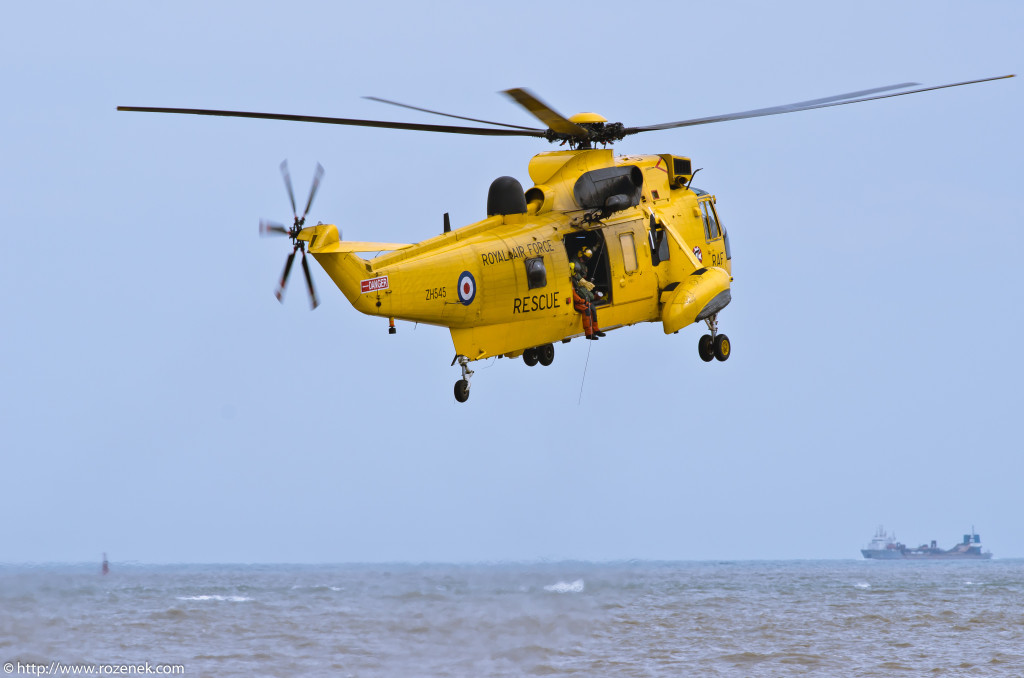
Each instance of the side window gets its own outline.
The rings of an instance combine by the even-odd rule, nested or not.
[[[718,223],[719,230],[723,238],[726,257],[727,260],[731,260],[731,250],[728,233],[724,226],[719,221]],[[713,206],[709,204],[709,208],[713,209],[716,217],[717,215],[717,210]]]
[[[710,201],[705,200],[700,203],[705,230],[706,240],[712,240],[721,236],[721,234],[714,209]]]
[[[707,206],[709,218],[714,226],[715,237],[721,237],[724,230],[718,220],[716,210],[712,202],[708,202]]]
[[[623,256],[624,269],[626,273],[631,273],[637,269],[637,258],[633,234],[630,232],[620,234],[619,238]]]
[[[670,257],[668,244],[664,226],[657,223],[652,216],[649,234],[649,242],[651,249],[651,256],[653,265],[657,266],[663,261],[667,261]]]
[[[525,264],[529,289],[541,288],[546,286],[547,282],[546,277],[546,271],[542,255],[541,257],[529,258],[525,260]]]

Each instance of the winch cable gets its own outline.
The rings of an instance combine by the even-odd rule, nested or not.
[[[578,401],[578,408],[581,403],[586,374],[589,363],[590,351],[593,345],[593,342],[588,342],[588,352],[585,364],[585,367],[581,383],[580,391]]]

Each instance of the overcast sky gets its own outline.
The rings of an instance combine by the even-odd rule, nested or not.
[[[529,187],[528,158],[551,148],[537,139],[466,137],[285,122],[115,112],[116,105],[197,107],[442,123],[443,119],[363,100],[368,94],[468,116],[532,126],[536,121],[497,92],[528,86],[564,115],[593,110],[628,125],[643,125],[793,102],[908,81],[932,85],[1021,72],[1021,2],[917,2],[801,3],[561,2],[215,3],[185,2],[17,3],[6,10],[0,34],[2,228],[7,242],[0,250],[0,562],[87,561],[274,562],[855,558],[880,523],[913,545],[934,539],[948,548],[974,525],[996,557],[1024,557],[1021,420],[1023,227],[1022,78],[822,110],[640,135],[619,142],[617,152],[686,154],[703,170],[693,184],[713,193],[733,244],[733,301],[719,318],[734,347],[729,362],[704,364],[697,355],[698,326],[665,337],[659,323],[623,329],[600,341],[559,345],[553,366],[528,368],[518,359],[476,363],[470,402],[453,401],[452,339],[445,329],[401,323],[391,337],[385,320],[357,314],[315,262],[312,270],[323,305],[311,314],[298,275],[281,306],[272,293],[289,249],[287,241],[258,239],[257,221],[291,217],[277,164],[288,158],[298,194],[304,195],[318,160],[327,171],[310,218],[339,225],[347,239],[415,242],[440,233],[444,211],[458,227],[483,218],[488,184],[510,174]]]

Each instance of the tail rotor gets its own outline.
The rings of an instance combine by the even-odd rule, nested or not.
[[[324,172],[323,168],[318,162],[306,206],[301,217],[297,213],[295,197],[286,159],[280,167],[293,211],[294,219],[292,227],[288,228],[276,222],[261,220],[259,226],[259,232],[262,237],[284,235],[291,238],[293,245],[293,251],[288,257],[278,286],[275,292],[276,298],[283,303],[283,295],[291,268],[297,253],[301,250],[301,262],[311,301],[311,308],[315,309],[319,304],[315,291],[306,255],[305,241],[298,238],[317,191]]]

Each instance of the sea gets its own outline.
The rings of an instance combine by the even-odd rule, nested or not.
[[[843,560],[818,561],[562,562],[460,564],[222,565],[155,565],[114,563],[103,576],[98,565],[0,565],[0,658],[6,675],[360,676],[746,676],[1024,676],[1024,559],[946,562]]]

